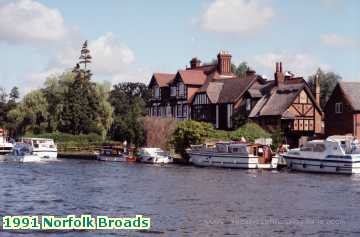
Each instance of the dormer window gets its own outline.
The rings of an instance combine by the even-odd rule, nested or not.
[[[343,103],[339,102],[341,103],[336,103],[335,106],[335,113],[339,114],[343,113]]]

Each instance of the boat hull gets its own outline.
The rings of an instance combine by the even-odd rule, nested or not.
[[[100,161],[113,162],[125,162],[126,160],[127,159],[122,156],[107,156],[99,155],[95,158]]]
[[[37,150],[33,150],[33,154],[38,156],[42,159],[47,160],[57,160],[57,150],[51,151],[45,151]]]
[[[158,164],[163,164],[172,163],[172,159],[168,157],[164,158],[166,157],[158,157],[146,156],[142,156],[142,158],[141,156],[139,160],[141,163]]]
[[[10,155],[5,155],[5,161],[10,162],[18,162],[22,163],[31,162],[41,162],[42,160],[39,156],[35,155],[29,155],[19,156],[8,154]]]
[[[285,155],[284,158],[286,159],[287,167],[291,170],[299,171],[304,172],[327,173],[346,174],[356,174],[360,173],[360,156],[353,158],[337,158],[331,159],[327,158],[321,159],[308,158],[300,157]],[[349,157],[348,155],[344,157]]]
[[[218,167],[229,168],[252,169],[277,169],[277,164],[278,158],[273,158],[271,163],[263,164],[259,163],[258,157],[237,156],[233,156],[224,154],[223,155],[219,154],[209,154],[193,153],[189,153],[190,157],[190,162],[196,166],[207,167]]]

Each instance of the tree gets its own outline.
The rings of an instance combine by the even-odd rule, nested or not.
[[[235,74],[240,77],[241,76],[246,76],[246,73],[249,69],[249,67],[246,62],[241,62],[243,63],[240,63],[236,69]]]
[[[10,101],[15,102],[16,102],[16,100],[20,98],[20,94],[17,86],[14,86],[11,90],[9,96]]]
[[[112,126],[110,130],[111,138],[115,140],[125,141],[125,140],[138,146],[144,144],[145,141],[144,136],[144,131],[142,119],[146,114],[146,108],[145,108],[147,100],[150,98],[150,93],[146,85],[142,83],[129,83],[120,83],[114,86],[110,93],[109,101],[113,107],[114,111],[113,118],[114,116],[114,121]]]
[[[308,83],[311,88],[315,91],[315,79],[316,75],[318,75],[320,80],[320,104],[321,108],[324,108],[333,91],[339,80],[341,80],[341,77],[333,72],[325,72],[323,71],[319,68],[315,74],[310,76],[308,79]]]
[[[60,130],[63,132],[68,132],[75,135],[82,134],[95,133],[104,135],[106,132],[102,121],[101,100],[96,89],[96,84],[91,82],[92,72],[86,67],[91,61],[90,51],[87,47],[87,41],[85,41],[81,50],[80,60],[73,70],[74,76],[74,81],[70,84],[68,89],[65,94],[64,106],[61,115],[61,121]],[[82,63],[85,68],[81,68]]]

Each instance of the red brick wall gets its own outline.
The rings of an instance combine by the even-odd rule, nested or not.
[[[326,136],[334,135],[338,135],[353,134],[354,130],[353,112],[351,107],[347,101],[338,84],[335,89],[332,95],[326,105],[324,110],[325,114],[325,132]],[[337,114],[335,111],[335,104],[340,102],[343,103],[343,113]]]

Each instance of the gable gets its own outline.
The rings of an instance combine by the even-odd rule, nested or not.
[[[211,104],[211,103],[206,93],[197,93],[194,97],[192,101],[192,104],[195,105]]]

